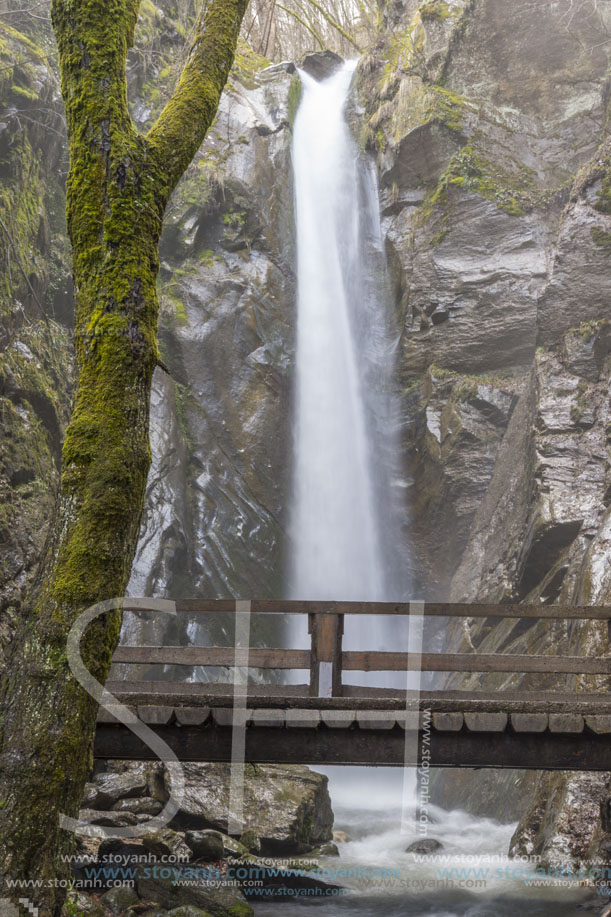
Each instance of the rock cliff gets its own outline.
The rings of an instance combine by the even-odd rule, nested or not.
[[[0,31],[0,352],[0,608],[0,671],[22,601],[40,555],[53,502],[58,473],[62,433],[69,415],[72,368],[68,327],[70,319],[70,286],[62,182],[66,157],[63,139],[63,119],[57,77],[48,57],[50,43],[41,36],[1,24]]]
[[[432,0],[419,6],[394,4],[386,9],[387,32],[359,65],[362,143],[377,155],[388,256],[403,328],[401,339],[406,397],[405,447],[412,479],[414,548],[420,557],[421,592],[429,598],[447,596],[460,601],[589,603],[608,601],[608,431],[610,354],[605,275],[609,255],[608,46],[611,9],[592,2],[546,5],[495,0]],[[512,850],[578,858],[593,850],[597,807],[605,792],[602,776],[537,778],[532,804],[533,778],[513,773],[502,778],[446,774],[437,781],[437,793],[447,802],[509,818],[524,814]],[[509,620],[495,627],[484,621],[448,631],[447,645],[486,651],[608,653],[607,636],[597,627],[533,624],[527,628]],[[473,678],[467,684],[585,687],[585,679]],[[591,800],[576,813],[576,798]]]

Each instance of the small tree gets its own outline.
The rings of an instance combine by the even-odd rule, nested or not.
[[[66,655],[66,637],[74,620],[86,607],[125,592],[136,547],[150,461],[149,404],[152,375],[158,362],[156,277],[158,272],[158,244],[167,201],[212,124],[233,59],[247,0],[212,0],[196,25],[195,37],[175,92],[148,134],[137,133],[128,111],[125,70],[127,53],[133,41],[140,0],[52,0],[52,19],[57,41],[69,137],[70,166],[67,189],[67,211],[76,295],[76,346],[79,376],[73,412],[63,448],[62,479],[55,520],[32,596],[26,607],[0,689],[0,870],[5,896],[23,897],[25,891],[9,891],[7,882],[26,879],[53,880],[66,874],[61,856],[71,851],[73,837],[59,827],[59,814],[76,815],[91,764],[97,707],[71,676]],[[120,629],[120,615],[104,617],[92,625],[81,649],[87,666],[100,682],[106,678]],[[64,892],[51,887],[26,890],[44,917],[60,914]]]

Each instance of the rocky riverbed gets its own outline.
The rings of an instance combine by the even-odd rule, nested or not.
[[[332,842],[333,814],[325,776],[311,772],[308,767],[245,766],[243,828],[240,838],[228,835],[230,765],[184,765],[184,789],[177,812],[168,826],[136,838],[103,837],[116,829],[135,828],[161,812],[172,791],[171,775],[164,765],[111,762],[87,785],[79,820],[98,836],[83,837],[72,869],[76,887],[64,911],[101,917],[116,914],[145,915],[149,917],[170,913],[185,917],[246,917],[253,912],[247,898],[252,894],[251,876],[255,875],[261,888],[326,886],[308,873],[308,866],[319,856],[337,855],[337,848]]]

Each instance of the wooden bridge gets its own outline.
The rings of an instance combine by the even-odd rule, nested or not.
[[[219,614],[236,616],[236,635],[240,616],[256,614],[308,615],[311,646],[308,650],[252,647],[236,636],[236,646],[119,646],[114,654],[115,663],[148,666],[156,664],[229,668],[235,672],[232,682],[109,681],[105,687],[122,703],[128,706],[184,761],[230,761],[237,728],[243,727],[244,760],[255,763],[283,763],[416,766],[424,762],[433,767],[490,767],[611,771],[611,696],[606,689],[595,694],[586,692],[418,690],[408,687],[407,672],[502,673],[610,676],[611,656],[595,657],[463,653],[459,654],[364,651],[343,651],[342,642],[345,615],[378,615],[468,618],[606,622],[609,629],[611,607],[354,603],[266,601],[239,602],[229,601],[128,599],[122,604],[125,610],[175,611],[196,615]],[[156,756],[128,728],[118,723],[109,710],[100,709],[94,753],[99,758],[144,760]],[[405,689],[367,688],[343,684],[343,672],[403,672]],[[247,684],[238,676],[250,670],[309,671],[308,684]]]

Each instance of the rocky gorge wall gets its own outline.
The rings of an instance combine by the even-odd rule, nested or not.
[[[386,9],[387,32],[359,65],[359,90],[364,110],[360,127],[363,143],[375,152],[380,173],[383,221],[400,319],[405,412],[405,449],[415,496],[411,504],[413,547],[419,558],[421,595],[458,601],[603,603],[609,599],[608,535],[609,523],[609,316],[605,280],[609,254],[608,41],[611,7],[593,2],[509,3],[496,0],[429,0],[413,17],[398,3]],[[438,777],[436,789],[441,802],[511,819],[523,815],[512,845],[514,852],[541,853],[551,859],[592,854],[602,838],[593,836],[601,805],[608,806],[604,776],[473,775],[453,772]],[[598,626],[470,622],[448,632],[445,643],[453,649],[515,652],[608,654],[607,636]],[[593,688],[586,680],[471,676],[461,686]]]
[[[61,101],[57,76],[48,56],[50,41],[34,30],[25,32],[3,23],[0,28],[0,353],[0,672],[22,602],[44,543],[47,523],[53,508],[62,436],[69,414],[72,373],[72,352],[69,333],[71,291],[61,175],[66,161]]]
[[[359,62],[351,121],[362,152],[376,161],[397,338],[403,460],[398,491],[404,495],[405,539],[411,544],[413,594],[429,599],[603,603],[608,597],[609,487],[608,436],[609,338],[605,276],[611,237],[607,135],[610,7],[606,0],[521,0],[393,0],[384,7],[379,40]],[[291,375],[294,352],[294,227],[290,156],[291,126],[299,100],[299,82],[291,64],[272,64],[241,47],[213,130],[173,197],[161,246],[161,348],[168,371],[156,373],[152,407],[153,464],[142,531],[130,589],[141,595],[281,596],[284,589],[286,511],[290,480]],[[40,548],[51,506],[58,448],[69,405],[70,304],[65,235],[61,224],[63,157],[61,123],[31,124],[37,106],[61,112],[52,62],[34,52],[43,39],[0,32],[21,64],[15,78],[0,85],[3,107],[0,146],[10,200],[0,199],[2,230],[3,286],[2,465],[2,639],[6,640]],[[523,815],[514,850],[582,856],[606,839],[597,814],[608,807],[604,778],[447,773],[435,784],[438,801],[513,820]],[[145,5],[129,74],[134,119],[142,129],[153,119],[175,77],[187,33],[188,9],[167,2]],[[594,628],[507,623],[494,627],[488,621],[447,633],[447,646],[519,652],[606,652],[606,636]],[[144,618],[130,621],[126,638],[159,639],[154,625]],[[196,622],[184,619],[167,638],[185,644],[198,637]],[[56,319],[47,331],[36,300]],[[28,190],[45,204],[35,212]],[[263,644],[270,635],[258,629],[253,638]],[[493,687],[516,686],[509,677]]]

